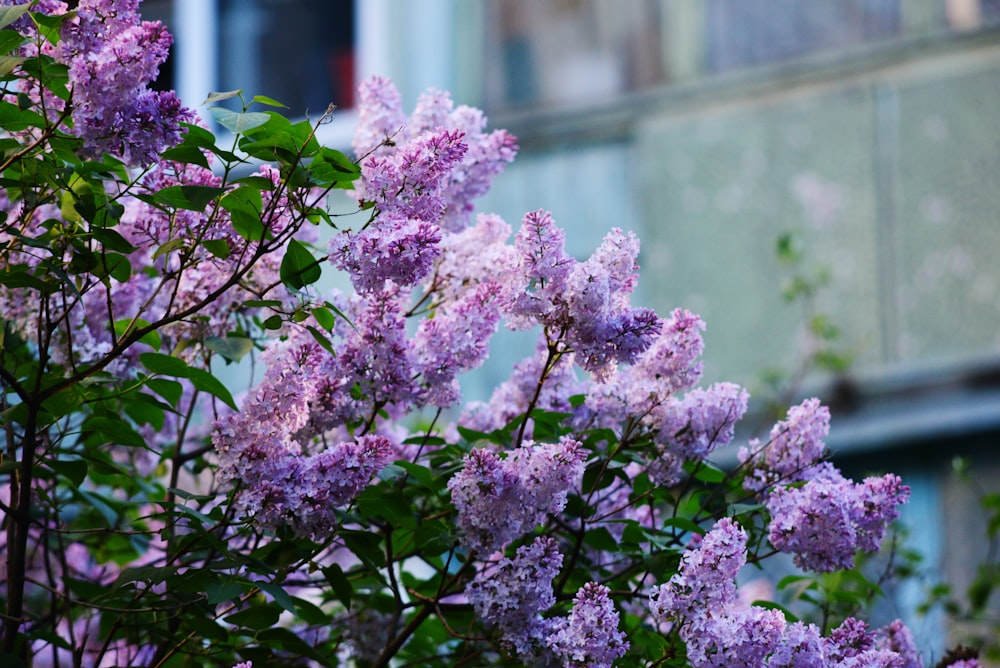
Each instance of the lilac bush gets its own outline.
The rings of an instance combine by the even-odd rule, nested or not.
[[[378,77],[362,84],[353,159],[318,143],[313,122],[286,120],[269,97],[213,92],[208,103],[238,98],[243,108],[207,110],[233,137],[226,147],[171,94],[149,88],[171,42],[162,25],[141,21],[137,0],[82,0],[72,12],[62,2],[1,3],[0,22],[9,51],[0,116],[4,153],[0,230],[0,386],[7,447],[0,468],[3,627],[0,662],[24,665],[249,665],[876,666],[922,666],[910,631],[899,621],[874,629],[859,618],[868,591],[815,593],[800,620],[778,602],[747,602],[737,592],[741,570],[779,552],[790,554],[807,584],[845,568],[864,583],[855,556],[877,551],[909,490],[894,474],[851,482],[825,456],[829,411],[814,399],[792,408],[765,441],[745,440],[737,425],[750,408],[748,392],[731,382],[700,387],[703,321],[680,307],[665,317],[630,302],[638,280],[639,239],[613,228],[585,260],[567,254],[564,232],[545,209],[526,213],[517,228],[473,205],[518,151],[515,139],[439,90],[426,93],[408,115],[390,81]],[[537,347],[483,403],[463,400],[459,378],[484,362],[500,326],[534,332]],[[257,386],[236,393],[217,376],[220,366],[249,356],[265,369]],[[325,270],[346,272],[352,293],[324,292],[317,286]],[[355,199],[353,216],[332,215],[324,205],[334,188]],[[724,471],[710,461],[719,447],[742,444],[739,464]],[[975,658],[957,655],[951,665],[974,666]]]

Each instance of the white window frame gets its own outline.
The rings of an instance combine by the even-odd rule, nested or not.
[[[219,66],[216,45],[219,38],[219,0],[174,0],[171,27],[175,37],[174,48],[176,88],[178,96],[190,107],[204,113],[202,105],[209,92],[219,90],[218,77]],[[393,25],[393,0],[355,0],[355,82],[376,73],[392,75],[393,65],[391,49],[393,41],[387,33],[387,26]],[[320,141],[329,146],[342,149],[349,147],[358,117],[356,109],[345,109],[335,113],[333,121],[322,126],[317,135]]]

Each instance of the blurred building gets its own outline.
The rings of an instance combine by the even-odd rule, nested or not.
[[[963,588],[979,561],[997,558],[985,541],[986,519],[977,502],[982,491],[1000,489],[1000,0],[356,0],[146,0],[143,11],[162,16],[177,34],[173,81],[187,101],[197,103],[209,91],[239,86],[286,101],[294,111],[317,113],[330,99],[347,108],[355,81],[373,72],[393,77],[409,105],[428,85],[452,91],[456,100],[485,107],[494,127],[507,127],[520,137],[521,155],[481,205],[515,225],[525,211],[546,207],[569,232],[570,252],[586,255],[613,225],[636,231],[643,243],[639,301],[663,313],[682,305],[706,319],[706,380],[733,379],[755,389],[768,368],[794,369],[813,344],[802,310],[781,299],[788,272],[776,259],[776,242],[789,232],[802,249],[802,271],[825,270],[830,279],[809,306],[841,329],[836,345],[854,355],[847,373],[812,373],[801,390],[821,392],[835,409],[830,444],[840,464],[857,475],[882,468],[902,474],[915,493],[907,512],[911,544],[927,556],[929,569]],[[940,618],[915,619],[910,612],[922,596],[914,584],[895,595],[929,650],[939,653],[946,642]],[[346,146],[351,117],[347,111],[327,131],[329,140]],[[949,471],[954,457],[969,457],[972,481],[958,481]]]

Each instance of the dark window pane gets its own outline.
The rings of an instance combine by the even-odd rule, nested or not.
[[[666,77],[662,61],[660,3],[654,0],[532,0],[487,0],[486,85],[487,104],[492,107],[509,107],[530,104],[595,103],[613,95],[641,89],[662,82]]]
[[[243,88],[247,95],[263,94],[289,105],[291,115],[309,114],[314,117],[322,113],[331,102],[342,108],[353,107],[354,79],[354,5],[352,0],[221,0],[220,5],[220,89]]]

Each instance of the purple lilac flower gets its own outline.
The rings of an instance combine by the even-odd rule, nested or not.
[[[706,610],[721,610],[737,601],[736,576],[746,561],[746,532],[732,518],[721,518],[701,540],[698,548],[685,551],[678,571],[667,583],[654,588],[651,594],[652,611],[657,621],[666,621],[673,618],[692,619],[701,617]]]
[[[444,408],[454,404],[459,400],[458,374],[478,366],[487,358],[489,338],[496,332],[500,316],[497,304],[498,286],[494,283],[481,283],[457,301],[447,305],[436,313],[434,318],[426,319],[421,322],[413,339],[414,368],[420,375],[420,382],[426,393],[424,399],[427,404]]]
[[[899,478],[890,474],[881,478],[869,478],[858,485],[846,479],[829,462],[818,466],[813,478],[800,487],[780,487],[773,489],[766,503],[771,517],[768,537],[775,548],[794,555],[794,562],[803,569],[826,572],[853,567],[856,550],[872,551],[877,549],[888,524],[898,517],[898,505],[905,502],[909,494],[909,488],[901,484]]]
[[[434,262],[440,254],[441,229],[435,224],[415,219],[400,218],[396,219],[380,219],[379,224],[354,233],[345,231],[337,235],[330,243],[327,256],[333,265],[347,273],[357,291],[366,294],[382,290],[387,280],[402,286],[411,286],[428,274]]]
[[[315,404],[324,380],[325,365],[330,356],[308,335],[297,329],[288,341],[276,344],[264,354],[268,366],[264,379],[244,403],[241,412],[224,417],[217,422],[212,438],[219,458],[219,477],[224,482],[232,481],[240,484],[236,501],[243,514],[267,530],[288,525],[299,535],[322,539],[337,525],[336,509],[352,501],[392,456],[391,444],[385,436],[369,434],[354,440],[345,441],[311,455],[302,450],[313,434]]]
[[[441,230],[439,224],[448,203],[442,193],[443,185],[467,151],[461,131],[440,130],[423,136],[392,153],[372,155],[362,163],[362,177],[355,195],[374,205],[376,214],[368,226],[357,232],[346,230],[332,240],[329,249],[329,259],[336,266],[348,272],[355,287],[360,292],[369,292],[381,289],[385,280],[389,279],[403,286],[412,285],[425,276],[440,253]]]
[[[567,618],[554,619],[552,632],[546,639],[546,643],[563,661],[563,666],[587,666],[593,668],[610,668],[615,660],[624,656],[630,646],[625,634],[618,629],[619,616],[609,596],[610,590],[605,586],[591,582],[580,588],[575,597],[573,607]]]
[[[824,639],[816,626],[799,622],[788,625],[780,611],[740,606],[734,580],[746,560],[746,534],[731,518],[724,518],[683,554],[679,571],[666,583],[651,591],[651,612],[657,621],[678,623],[679,634],[687,648],[687,660],[694,668],[736,666],[778,668],[910,668],[910,661],[916,661],[909,632],[898,622],[877,633],[871,633],[863,622],[850,618]]]
[[[708,617],[704,628],[697,631],[680,631],[686,645],[688,661],[696,668],[729,668],[733,666],[763,667],[767,658],[780,644],[786,625],[784,617],[780,611],[753,607],[745,610],[732,610]]]
[[[543,522],[549,514],[561,512],[565,505],[568,492],[580,487],[586,453],[579,442],[566,438],[555,444],[535,445],[529,442],[513,451],[505,460],[489,450],[474,449],[465,457],[463,468],[449,482],[448,487],[458,514],[458,522],[465,543],[476,554],[489,554]]]
[[[509,327],[513,329],[525,329],[540,324],[557,340],[575,353],[577,362],[599,379],[607,378],[616,363],[631,363],[650,346],[663,325],[652,310],[629,307],[629,293],[634,285],[633,260],[628,254],[637,252],[638,246],[633,237],[625,237],[620,230],[613,230],[592,257],[581,264],[565,253],[565,232],[557,227],[548,212],[536,211],[526,214],[514,242],[514,254],[505,288],[502,308]]]
[[[512,230],[499,216],[492,214],[480,214],[475,225],[459,232],[445,234],[440,245],[441,254],[434,271],[432,287],[440,301],[447,302],[456,300],[468,289],[484,281],[504,283],[512,265],[514,249],[506,243]]]
[[[699,317],[677,308],[664,323],[658,337],[653,340],[649,348],[629,366],[620,368],[602,383],[596,383],[588,394],[586,406],[597,425],[613,427],[631,418],[643,418],[655,429],[663,419],[654,412],[678,392],[690,389],[696,385],[702,373],[702,364],[698,359],[704,349],[700,332],[705,328]]]
[[[315,400],[313,416],[321,430],[369,419],[374,411],[390,405],[401,411],[413,404],[419,393],[411,366],[410,351],[405,329],[404,305],[410,292],[387,280],[383,290],[359,297],[353,303],[349,313],[354,325],[337,349],[335,357],[329,359]]]
[[[905,626],[901,620],[897,619],[876,632],[876,647],[890,650],[900,656],[903,661],[898,668],[922,668],[923,666],[912,632]]]
[[[551,622],[540,615],[555,603],[552,587],[553,580],[558,574],[563,560],[554,540],[546,536],[535,538],[531,544],[518,548],[513,558],[504,558],[494,567],[485,567],[466,588],[466,593],[478,616],[487,624],[501,630],[503,644],[524,658],[531,657],[542,647],[550,631]]]
[[[482,554],[490,553],[520,534],[521,522],[510,514],[515,509],[519,483],[516,473],[504,466],[504,462],[492,451],[476,448],[465,455],[463,468],[448,483],[452,501],[459,513],[458,523],[462,531],[465,542],[475,551]]]
[[[358,88],[358,121],[352,141],[352,147],[356,156],[360,158],[365,157],[387,140],[391,140],[404,129],[406,122],[405,115],[402,111],[402,101],[398,91],[387,78],[376,76],[360,84]]]
[[[658,621],[680,620],[680,636],[687,646],[689,662],[695,667],[740,665],[763,666],[763,659],[777,647],[784,630],[784,619],[780,612],[759,608],[737,609],[738,594],[734,579],[746,561],[746,533],[732,518],[723,518],[705,535],[696,548],[687,550],[683,555],[679,571],[665,584],[655,588],[651,593],[652,613]]]
[[[444,181],[464,155],[467,149],[462,132],[441,130],[406,145],[390,156],[373,155],[362,163],[362,175],[365,192],[365,200],[372,202],[380,214],[390,218],[411,218],[437,224],[444,212],[447,203],[441,192]]]
[[[421,96],[411,117],[407,119],[402,112],[399,93],[386,78],[374,78],[360,85],[359,123],[353,143],[356,154],[361,158],[370,154],[378,159],[399,160],[398,155],[406,153],[427,140],[430,135],[444,133],[462,138],[463,156],[441,175],[435,194],[443,205],[437,217],[429,220],[450,231],[459,231],[467,225],[473,209],[472,200],[487,192],[492,180],[514,157],[518,148],[514,137],[502,130],[485,133],[486,119],[481,111],[465,106],[455,107],[447,93],[431,90]],[[361,181],[357,186],[356,197],[373,200],[372,193],[377,191],[363,173]]]
[[[155,162],[160,151],[179,142],[181,137],[180,122],[191,122],[195,117],[191,110],[183,106],[172,91],[153,91],[148,86],[155,79],[160,66],[166,59],[173,39],[161,23],[141,21],[137,10],[138,0],[81,0],[77,9],[77,21],[65,23],[56,59],[69,67],[69,84],[73,94],[73,132],[84,140],[85,152],[92,157],[105,152],[120,157],[132,166]]]
[[[768,660],[766,665],[770,668],[826,668],[830,665],[826,662],[824,648],[825,644],[818,627],[813,624],[806,624],[802,622],[796,622],[786,626],[784,633]]]
[[[750,468],[744,483],[744,487],[751,491],[761,492],[778,483],[789,483],[811,479],[825,450],[824,440],[828,433],[830,416],[829,409],[821,404],[817,398],[804,400],[799,406],[789,408],[787,419],[778,423],[771,429],[769,442],[762,447],[756,440],[750,442],[749,447],[740,449],[739,458]]]
[[[683,462],[704,459],[718,447],[728,444],[733,438],[735,425],[746,412],[749,394],[742,388],[732,383],[717,383],[707,390],[695,389],[687,392],[683,399],[667,401],[657,412],[662,420],[655,441],[660,455],[649,465],[650,479],[657,484],[673,484],[678,482]]]
[[[829,638],[824,639],[824,650],[829,664],[841,668],[903,668],[906,659],[891,649],[881,649],[876,646],[876,636],[868,628],[865,622],[849,617],[842,625],[832,631]]]
[[[560,320],[565,320],[567,282],[575,262],[565,251],[565,231],[555,225],[550,213],[539,210],[525,215],[520,229],[515,237],[514,281],[506,286],[504,313],[509,327],[516,329],[527,329],[539,323],[546,325],[558,325]]]

